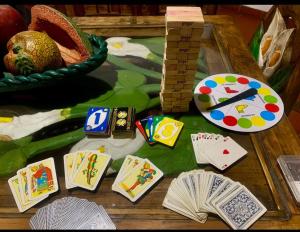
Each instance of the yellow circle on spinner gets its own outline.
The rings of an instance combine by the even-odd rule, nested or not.
[[[162,132],[162,134],[164,137],[168,137],[172,135],[174,129],[175,129],[174,125],[170,125],[170,123],[168,126],[167,124]]]
[[[266,123],[265,121],[262,117],[258,116],[253,116],[252,118],[251,116],[252,125],[254,126],[261,127],[265,125]]]
[[[221,76],[218,76],[214,78],[214,81],[218,83],[219,84],[224,84],[226,82],[225,78]]]
[[[262,95],[270,95],[271,93],[270,89],[263,87],[262,87],[258,89],[258,93]]]

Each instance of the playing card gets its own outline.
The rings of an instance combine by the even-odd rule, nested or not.
[[[123,162],[121,167],[115,180],[112,186],[112,190],[114,191],[118,191],[119,187],[118,188],[118,184],[123,177],[129,172],[131,171],[138,165],[142,162],[143,162],[143,159],[136,156],[127,155]]]
[[[111,118],[110,108],[98,107],[93,107],[88,110],[87,118],[86,121],[84,125],[84,132],[90,134],[105,135],[109,135],[110,129],[110,116]]]
[[[154,142],[149,142],[148,136],[147,135],[145,131],[143,126],[142,125],[140,120],[138,120],[135,122],[136,126],[144,137],[146,141],[150,144],[156,143]]]
[[[121,107],[117,108],[113,108],[112,112],[112,124],[111,128],[113,136],[116,137],[122,138],[127,137],[133,137],[135,133],[135,126],[134,128],[135,122],[134,124],[135,118],[135,108],[131,107]]]
[[[89,155],[89,152],[87,151],[76,151],[78,152],[74,152],[73,156],[74,156],[72,167],[72,169],[69,179],[71,183],[72,181],[74,176],[77,172],[80,166],[85,158],[88,153]]]
[[[206,152],[206,157],[210,162],[212,164],[218,168],[218,169],[223,170],[227,168],[248,153],[247,152],[247,151],[238,144],[232,139],[230,137],[226,137],[213,145],[209,151],[207,149]]]
[[[65,181],[66,189],[68,189],[76,187],[75,185],[71,184],[72,177],[73,166],[74,160],[76,156],[76,153],[71,153],[64,155],[63,159],[64,161],[64,165]]]
[[[15,201],[20,212],[23,212],[27,210],[35,205],[47,197],[47,196],[42,197],[35,200],[30,201],[28,200],[26,204],[24,204],[22,203],[21,192],[20,190],[21,186],[18,179],[18,177],[17,175],[12,177],[8,180],[9,185]]]
[[[163,175],[162,171],[159,169],[152,163],[147,159],[145,159],[142,163],[137,166],[117,184],[123,194],[129,199],[133,202],[134,202],[142,195],[161,178]]]
[[[167,145],[172,147],[175,143],[179,135],[179,134],[183,127],[184,123],[181,122],[173,119],[171,118],[165,117],[164,119],[160,121],[154,134],[154,139],[159,142]]]
[[[34,200],[40,197],[48,195],[57,191],[58,189],[58,185],[54,160],[51,156],[50,158],[28,165],[27,174],[28,185],[29,193],[29,198],[30,200]]]
[[[221,214],[227,223],[234,229],[247,229],[267,211],[267,210],[261,203],[248,189],[243,186],[243,187],[237,189],[230,195],[225,198],[221,201],[217,203],[215,207],[217,211]]]
[[[73,184],[80,187],[91,190],[95,190],[102,176],[108,165],[111,158],[111,156],[103,153],[98,152],[100,151],[93,150],[95,151],[88,151],[89,153],[82,162],[80,166],[74,176],[73,175],[72,184]]]

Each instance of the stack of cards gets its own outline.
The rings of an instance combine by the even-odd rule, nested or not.
[[[143,135],[145,139],[149,144],[153,144],[157,142],[159,142],[169,146],[173,147],[183,127],[184,123],[165,116],[163,115],[159,115],[157,116],[150,116],[146,118],[139,120],[138,119],[135,123],[137,127]]]
[[[112,190],[120,193],[126,197],[131,201],[134,202],[139,199],[142,195],[158,181],[163,175],[162,171],[147,159],[143,159],[135,156],[127,155],[117,176],[112,186]]]
[[[113,108],[112,123],[111,128],[112,126],[112,133],[114,137],[119,138],[131,138],[135,136],[135,127],[134,123],[135,119],[135,108],[131,107],[120,107],[118,108]]]
[[[45,229],[60,229],[58,230],[67,229],[111,229],[116,229],[115,225],[107,214],[104,208],[100,205],[98,205],[94,202],[90,202],[85,199],[81,199],[74,197],[64,197],[53,202],[42,208],[38,209],[36,213],[30,220],[30,225],[32,229],[40,230]]]
[[[223,170],[227,168],[248,153],[247,151],[238,144],[231,138],[229,136],[225,137],[219,134],[203,133],[199,133],[197,134],[191,134],[192,144],[193,142],[193,147],[196,158],[197,163],[201,164],[205,164],[209,163],[221,170]]]
[[[71,153],[64,155],[64,164],[65,178],[66,188],[68,189],[76,187],[81,187],[90,190],[95,190],[103,174],[106,170],[111,159],[111,156],[100,152],[96,150],[88,150],[84,151],[79,151]]]
[[[8,182],[19,211],[23,212],[35,205],[49,196],[49,194],[56,192],[58,189],[58,185],[55,167],[54,160],[52,157],[29,165],[25,168],[18,170],[17,174],[8,180]]]
[[[98,107],[93,107],[88,110],[88,112],[87,117],[84,126],[84,132],[89,135],[95,135],[99,136],[108,137],[110,136],[110,119],[111,117],[110,108]]]
[[[163,202],[163,206],[201,223],[205,222],[207,218],[207,213],[212,213],[217,214],[234,229],[247,229],[267,211],[260,201],[244,186],[238,182],[233,181],[227,177],[209,171],[199,170],[192,170],[192,171],[182,173],[172,181],[165,198]]]

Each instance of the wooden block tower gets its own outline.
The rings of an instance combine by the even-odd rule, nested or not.
[[[162,108],[162,112],[185,112],[189,111],[189,104],[193,97],[193,90],[194,80],[197,69],[197,63],[200,47],[200,41],[203,30],[204,22],[203,15],[200,7],[167,7],[165,20],[166,24],[165,46],[163,68],[162,73],[163,73],[160,96]]]

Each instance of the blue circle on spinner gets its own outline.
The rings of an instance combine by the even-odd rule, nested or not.
[[[255,81],[251,81],[247,84],[252,88],[253,88],[257,89],[261,87],[261,84],[258,82]]]
[[[218,85],[217,84],[215,81],[211,80],[207,80],[206,82],[205,80],[205,84],[207,87],[214,88]]]
[[[210,115],[213,119],[218,120],[222,120],[224,117],[225,116],[223,112],[218,110],[214,110],[210,112]]]
[[[268,121],[271,121],[275,119],[275,114],[271,113],[273,112],[266,111],[262,111],[260,114],[260,116],[264,119]]]

